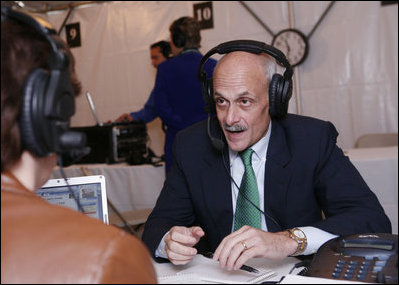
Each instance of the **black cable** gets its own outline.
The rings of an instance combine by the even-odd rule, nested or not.
[[[279,223],[271,216],[269,215],[264,211],[263,211],[256,205],[242,192],[240,188],[235,181],[231,175],[231,174],[227,166],[223,150],[222,152],[223,162],[226,170],[231,180],[237,188],[238,190],[238,195],[240,195],[240,194],[254,207],[260,212],[264,215],[264,216],[266,220],[266,217],[272,221],[281,229],[283,229]]]
[[[302,267],[305,267],[305,269],[310,266],[311,260],[307,260],[303,261],[296,263],[293,267],[289,272],[288,274],[291,274],[292,273],[294,269]],[[303,269],[302,271],[299,273],[302,273]]]
[[[132,229],[129,225],[125,218],[123,216],[116,208],[107,196],[107,205],[111,207],[111,208],[116,214],[119,217],[123,224],[123,228],[133,235],[137,236],[138,238],[137,232]],[[83,173],[87,176],[93,175],[94,174],[90,171],[83,167],[82,168]]]
[[[125,229],[131,234],[137,237],[139,237],[138,236],[137,232],[133,230],[129,224],[123,216],[116,208],[107,197],[107,202],[108,204],[120,219],[121,220],[123,224],[123,228]]]
[[[306,260],[297,263],[293,266],[287,275],[291,274],[296,268],[305,267],[301,272],[296,275],[304,275],[306,271],[307,272],[309,265],[310,267],[311,260]],[[275,282],[278,284],[282,282],[282,280],[287,276],[285,275],[283,276],[282,276],[278,282]],[[265,284],[264,282],[263,284]]]
[[[61,154],[57,154],[58,163],[60,171],[60,173],[62,177],[65,181],[67,185],[69,191],[72,196],[77,204],[78,208],[78,210],[82,213],[84,213],[83,208],[81,205],[79,198],[77,198],[72,188],[69,183],[63,170],[62,156]]]

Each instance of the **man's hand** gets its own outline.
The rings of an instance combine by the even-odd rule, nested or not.
[[[267,232],[247,226],[243,226],[243,227],[227,236],[224,238],[216,250],[213,257],[214,260],[219,260],[220,265],[223,269],[225,267],[229,270],[237,270],[249,259],[255,257],[262,257],[273,260],[281,260],[286,257],[295,252],[298,246],[297,242],[290,238],[287,231],[275,233]]]
[[[173,264],[177,265],[181,265],[186,264],[192,260],[197,253],[197,250],[193,246],[198,243],[201,237],[205,235],[204,231],[199,227],[191,227],[189,228],[180,226],[176,226],[171,228],[171,229],[165,238],[165,251],[167,254],[168,258]]]
[[[131,114],[126,113],[124,114],[123,114],[116,119],[115,122],[121,123],[122,122],[129,122],[133,121],[133,118],[129,115]]]

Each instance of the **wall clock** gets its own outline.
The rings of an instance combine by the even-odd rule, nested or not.
[[[292,67],[294,67],[302,63],[306,58],[308,54],[309,49],[309,45],[308,38],[300,31],[296,29],[285,29],[275,34],[272,41],[272,45],[283,52],[287,58]]]
[[[278,49],[282,51],[287,58],[292,67],[294,67],[304,62],[308,55],[309,51],[309,42],[310,38],[314,32],[336,1],[331,1],[330,3],[319,19],[314,26],[308,35],[306,35],[297,29],[293,28],[290,28],[282,30],[275,35],[270,28],[264,23],[260,19],[243,1],[239,1],[255,18],[266,30],[272,37],[272,41],[271,45]]]

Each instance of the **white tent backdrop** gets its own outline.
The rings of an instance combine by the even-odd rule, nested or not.
[[[294,91],[289,108],[289,112],[316,117],[333,122],[339,132],[338,143],[342,148],[352,148],[356,138],[365,133],[398,132],[398,4],[382,6],[380,1],[337,1],[310,38],[310,49],[308,57],[304,63],[295,68]],[[148,98],[154,82],[156,71],[150,63],[149,45],[159,40],[169,40],[169,24],[180,16],[193,16],[193,4],[202,2],[196,1],[112,1],[99,4],[75,8],[66,24],[80,22],[82,47],[71,48],[77,62],[77,71],[83,85],[83,91],[91,92],[100,121],[114,120],[124,112],[136,111],[142,107]],[[213,1],[214,29],[202,30],[202,54],[223,41],[239,39],[251,39],[271,43],[272,37],[252,15],[237,1]],[[329,4],[329,1],[247,1],[245,2],[274,33],[289,27],[299,29],[307,36]],[[84,96],[78,97],[76,113],[72,120],[72,126],[88,126],[96,124]],[[158,155],[163,153],[164,137],[159,119],[147,125],[151,140],[150,146]],[[67,15],[67,11],[49,13],[45,16],[58,30]],[[65,39],[65,29],[61,34]]]

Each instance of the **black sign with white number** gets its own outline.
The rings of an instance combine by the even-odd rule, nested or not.
[[[195,19],[199,22],[200,26],[200,29],[210,29],[214,27],[213,20],[213,13],[212,2],[206,2],[202,3],[196,4],[193,5],[194,11],[194,15]]]
[[[67,24],[65,27],[67,43],[68,43],[69,47],[80,47],[81,45],[80,26],[80,24],[78,23],[73,23],[71,24]]]

